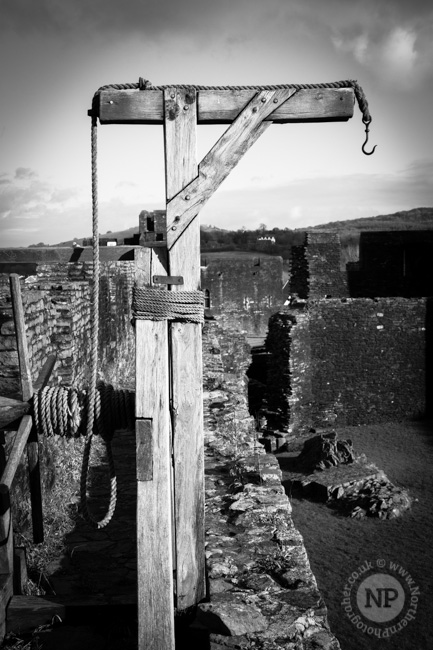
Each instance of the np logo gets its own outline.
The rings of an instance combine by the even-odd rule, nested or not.
[[[343,591],[343,598],[341,603],[344,613],[359,631],[382,639],[388,639],[394,634],[404,629],[416,617],[420,591],[408,571],[395,562],[379,559],[373,562],[367,560],[349,575]]]
[[[398,580],[389,574],[381,573],[375,573],[364,579],[358,587],[356,596],[358,609],[368,620],[378,623],[382,623],[390,621],[397,617],[403,609],[406,597],[404,589]]]

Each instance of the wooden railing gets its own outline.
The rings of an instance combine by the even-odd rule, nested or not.
[[[27,453],[33,534],[34,543],[40,543],[44,540],[42,498],[39,459],[38,434],[30,410],[30,402],[34,393],[47,385],[57,358],[53,355],[48,357],[35,383],[32,383],[27,345],[19,279],[18,275],[10,275],[10,281],[20,370],[22,401],[8,398],[0,398],[0,427],[8,429],[14,427],[15,422],[19,421],[18,429],[16,433],[6,463],[4,457],[0,467],[1,474],[0,483],[0,644],[5,634],[6,609],[12,594],[20,591],[19,579],[14,581],[14,564],[20,556],[14,553],[13,527],[11,507],[11,490],[15,475],[25,449]]]

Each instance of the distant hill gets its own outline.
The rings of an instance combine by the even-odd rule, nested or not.
[[[338,231],[342,232],[352,230],[360,231],[365,230],[410,230],[414,229],[419,230],[428,230],[433,229],[433,208],[429,207],[422,207],[404,211],[400,211],[392,214],[341,221],[335,221],[305,229],[312,230],[320,229]]]
[[[341,221],[335,221],[315,226],[306,226],[302,229],[276,228],[265,230],[242,230],[232,231],[206,225],[201,225],[201,252],[223,250],[235,251],[248,250],[252,251],[259,250],[266,252],[286,256],[291,244],[300,242],[305,231],[312,230],[331,230],[340,232],[342,241],[357,239],[360,231],[369,230],[433,230],[433,207],[422,207],[404,211],[400,211],[392,214]],[[122,244],[125,238],[131,238],[138,233],[138,225],[126,229],[101,233],[100,237],[115,238]],[[277,245],[265,247],[257,245],[258,236],[271,235],[276,238]],[[74,241],[82,245],[83,238],[60,242],[55,246],[72,246]]]

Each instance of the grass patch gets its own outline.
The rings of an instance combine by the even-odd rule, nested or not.
[[[78,509],[80,476],[84,438],[68,440],[57,436],[49,438],[41,436],[39,445],[40,455],[44,526],[44,543],[34,545],[32,530],[30,496],[27,463],[25,457],[18,468],[12,488],[11,500],[15,542],[16,546],[24,546],[26,550],[29,581],[25,591],[29,595],[42,595],[49,592],[49,582],[47,576],[47,567],[51,561],[60,555],[65,548],[64,537],[74,529]]]

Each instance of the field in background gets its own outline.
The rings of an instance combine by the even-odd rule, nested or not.
[[[431,470],[433,462],[433,422],[407,422],[336,429],[340,439],[352,439],[356,453],[365,453],[368,459],[382,469],[393,483],[408,489],[412,497],[417,499],[410,510],[400,518],[392,520],[367,519],[359,520],[341,517],[325,505],[302,499],[292,498],[294,524],[303,535],[312,568],[328,609],[331,629],[340,641],[343,650],[426,650],[433,645],[433,618],[430,613],[433,600],[433,555],[430,550],[433,537],[433,517],[431,506],[433,499],[433,478]],[[374,563],[379,559],[395,562],[408,572],[421,591],[416,618],[388,641],[369,636],[358,630],[345,615],[341,604],[344,586],[351,574],[367,560]]]

